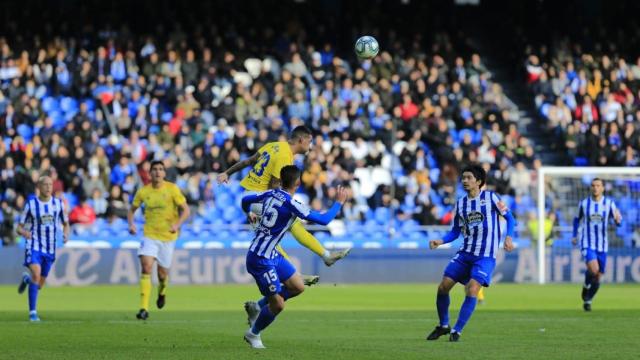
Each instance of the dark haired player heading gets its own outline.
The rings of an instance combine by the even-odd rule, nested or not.
[[[465,325],[471,316],[476,306],[478,293],[481,287],[489,287],[502,232],[499,216],[505,217],[507,224],[506,235],[504,243],[504,250],[509,251],[513,250],[512,239],[516,222],[510,211],[495,193],[481,190],[486,181],[486,172],[481,166],[469,166],[462,171],[462,184],[467,194],[458,200],[455,206],[453,223],[451,231],[441,240],[432,240],[429,245],[432,250],[441,245],[454,241],[462,234],[464,238],[463,245],[452,259],[446,268],[441,282],[438,287],[437,298],[437,308],[440,324],[428,335],[427,340],[435,340],[443,335],[450,334],[449,341],[458,341]],[[448,310],[450,303],[449,291],[457,282],[465,285],[466,297],[462,305],[458,319],[453,329],[450,328]]]
[[[265,297],[249,306],[245,306],[249,315],[250,327],[245,333],[244,338],[253,348],[264,348],[260,336],[260,332],[267,327],[284,308],[286,300],[301,294],[304,290],[303,279],[293,266],[276,248],[283,237],[294,222],[299,218],[305,219],[326,226],[339,212],[343,204],[348,199],[348,191],[344,188],[338,186],[336,201],[326,213],[320,213],[313,211],[305,205],[293,199],[292,196],[300,184],[300,170],[295,166],[291,165],[283,167],[280,173],[282,188],[245,196],[242,200],[242,206],[252,221],[258,220],[255,236],[249,248],[246,259],[246,266],[248,271],[254,278],[261,293]],[[248,211],[253,204],[261,204],[261,213],[256,215]]]
[[[308,154],[312,141],[312,132],[307,126],[298,126],[292,130],[288,142],[274,142],[268,143],[262,147],[252,156],[235,164],[217,176],[218,183],[226,183],[232,174],[249,166],[253,167],[240,184],[245,189],[247,194],[256,193],[278,188],[280,184],[280,172],[283,167],[293,164],[295,154]],[[326,265],[330,266],[347,255],[350,250],[330,251],[324,248],[320,242],[310,233],[306,230],[300,221],[295,221],[291,228],[291,233],[298,242],[321,257]],[[288,256],[281,246],[276,249],[284,256],[288,258]],[[259,209],[254,209],[254,213],[260,213]],[[313,279],[317,282],[317,276]]]

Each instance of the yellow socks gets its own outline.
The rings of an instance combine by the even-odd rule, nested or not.
[[[159,287],[158,292],[159,290],[159,295],[166,295],[166,291],[169,281],[168,275],[164,280],[160,279],[159,282]]]
[[[293,236],[298,242],[318,255],[322,257],[326,256],[327,252],[320,242],[309,232],[305,229],[302,223],[297,219],[291,227],[291,232]]]
[[[140,308],[148,311],[149,306],[149,302],[152,286],[151,282],[151,278],[149,274],[142,274],[140,280],[141,299],[141,303]]]
[[[484,293],[484,291],[482,287],[481,287],[477,295],[477,300],[481,302],[483,302],[485,298]]]

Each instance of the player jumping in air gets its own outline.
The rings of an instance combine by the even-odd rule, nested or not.
[[[307,220],[326,226],[339,212],[342,206],[348,197],[348,191],[340,186],[337,190],[336,203],[325,213],[319,213],[291,198],[300,184],[300,171],[294,164],[282,168],[280,176],[282,188],[245,196],[242,201],[242,207],[249,215],[252,222],[257,220],[256,234],[250,246],[246,259],[246,266],[248,271],[254,278],[261,293],[264,297],[257,302],[260,310],[250,316],[250,328],[244,333],[244,339],[254,348],[264,348],[261,339],[260,333],[275,320],[276,316],[284,309],[285,301],[300,294],[305,290],[302,278],[295,268],[276,248],[287,231],[298,218]],[[261,211],[258,215],[249,211],[252,204],[262,204]]]
[[[292,130],[289,140],[285,142],[273,142],[265,144],[251,157],[235,164],[217,176],[218,183],[227,183],[230,175],[249,166],[253,166],[252,170],[247,174],[240,184],[245,189],[247,194],[262,192],[280,187],[280,171],[285,166],[292,165],[296,154],[308,154],[312,141],[312,131],[305,126],[298,126]],[[321,257],[326,265],[330,266],[347,255],[351,249],[332,251],[326,250],[318,240],[304,228],[303,224],[299,220],[294,222],[291,228],[291,233],[298,242]],[[318,280],[317,276],[313,276],[306,280],[308,284]],[[277,249],[285,258],[289,257],[279,245]],[[259,208],[255,207],[251,210],[255,213],[260,213]]]

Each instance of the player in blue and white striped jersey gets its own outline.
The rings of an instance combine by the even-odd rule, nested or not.
[[[50,176],[44,175],[39,178],[37,186],[39,194],[29,199],[26,204],[18,225],[18,233],[26,239],[24,266],[28,267],[30,273],[24,273],[18,290],[21,294],[29,286],[29,315],[30,321],[40,321],[37,312],[36,307],[39,290],[43,287],[46,279],[55,260],[56,242],[61,230],[63,235],[63,243],[67,242],[70,228],[67,215],[62,201],[52,196],[53,181]]]
[[[573,244],[577,244],[579,239],[582,254],[587,266],[585,273],[585,281],[582,291],[583,309],[591,312],[591,303],[599,288],[601,275],[605,273],[608,247],[608,237],[607,233],[608,223],[613,219],[617,225],[621,225],[622,217],[613,199],[604,196],[604,181],[599,178],[594,178],[591,183],[591,195],[579,202],[578,215],[574,220],[573,233]]]
[[[452,229],[442,240],[430,240],[430,248],[434,249],[443,244],[454,241],[462,234],[464,238],[463,244],[444,271],[443,279],[439,285],[436,301],[440,324],[427,336],[427,340],[435,340],[443,335],[450,334],[449,341],[458,341],[465,325],[471,316],[476,306],[478,293],[481,288],[489,286],[493,269],[495,268],[495,260],[503,231],[499,221],[500,216],[504,217],[507,222],[506,236],[504,242],[504,250],[509,251],[513,250],[512,238],[514,233],[515,220],[506,206],[495,193],[481,190],[486,181],[486,171],[480,166],[469,166],[462,171],[462,184],[467,194],[458,200],[455,207]],[[465,285],[466,297],[461,308],[458,319],[453,329],[450,328],[448,310],[450,302],[449,291],[458,282]]]
[[[291,198],[300,184],[300,171],[296,166],[290,165],[282,168],[280,174],[282,188],[270,190],[262,193],[245,196],[242,200],[242,207],[248,214],[252,222],[258,221],[255,236],[250,246],[246,259],[246,266],[248,271],[254,278],[261,292],[264,297],[252,306],[245,304],[245,309],[249,316],[250,328],[245,332],[244,339],[254,348],[264,348],[260,336],[260,332],[267,327],[284,308],[284,304],[286,300],[300,294],[304,291],[303,279],[292,264],[276,250],[276,247],[297,218],[308,220],[323,225],[328,224],[339,212],[343,203],[348,199],[348,191],[340,186],[337,191],[336,201],[326,213],[319,213]],[[249,211],[251,204],[262,204],[261,214],[255,215]]]

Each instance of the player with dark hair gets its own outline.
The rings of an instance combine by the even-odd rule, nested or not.
[[[300,171],[294,164],[281,168],[280,177],[282,188],[270,190],[259,194],[251,194],[244,197],[242,201],[242,207],[249,215],[252,222],[257,220],[256,234],[249,248],[246,263],[248,272],[253,276],[263,297],[257,303],[260,309],[250,317],[250,328],[244,333],[244,339],[254,348],[264,348],[260,334],[267,326],[273,322],[278,314],[284,309],[285,301],[300,294],[305,290],[302,278],[293,265],[276,248],[283,237],[298,217],[326,226],[339,212],[343,204],[348,198],[348,191],[344,188],[338,186],[336,200],[331,208],[325,213],[319,213],[291,198],[300,184]],[[261,204],[261,212],[257,215],[248,210],[255,204]]]
[[[164,163],[160,161],[153,161],[150,168],[151,182],[137,191],[131,207],[128,212],[129,231],[133,236],[138,232],[134,223],[134,213],[139,207],[144,206],[144,214],[145,218],[144,233],[138,253],[141,265],[141,276],[140,280],[141,302],[140,309],[136,316],[139,320],[145,320],[149,317],[148,309],[152,286],[151,281],[151,273],[154,263],[158,262],[157,271],[159,283],[158,296],[156,304],[160,310],[164,307],[166,300],[166,294],[169,278],[169,270],[171,265],[175,243],[178,237],[181,225],[189,218],[190,211],[184,196],[176,185],[165,180],[166,173]]]
[[[499,216],[505,217],[507,223],[506,236],[504,242],[504,250],[511,251],[514,247],[512,241],[516,221],[506,206],[494,192],[481,190],[486,181],[486,172],[481,166],[470,166],[462,170],[462,184],[467,194],[458,200],[455,205],[453,222],[451,230],[442,240],[432,240],[428,246],[432,249],[455,240],[462,234],[464,241],[462,246],[445,269],[442,281],[438,287],[436,303],[440,324],[427,336],[427,340],[437,340],[440,336],[449,334],[449,341],[458,342],[465,325],[471,316],[476,306],[478,293],[481,287],[489,287],[502,232]],[[457,282],[465,285],[466,297],[463,303],[455,327],[450,328],[448,311],[450,303],[449,291]]]
[[[262,147],[251,157],[235,164],[217,176],[218,183],[227,183],[230,175],[248,166],[254,167],[241,182],[241,186],[249,193],[257,193],[280,187],[280,172],[283,167],[293,164],[295,154],[308,154],[312,141],[312,132],[307,126],[298,126],[292,130],[288,141],[267,143]],[[321,257],[326,265],[330,266],[347,255],[351,249],[337,251],[330,251],[324,248],[320,242],[310,233],[306,230],[300,220],[292,224],[291,233],[298,242]],[[279,245],[278,250],[283,256],[289,257]],[[254,211],[259,214],[259,209]],[[317,276],[312,279],[317,281]]]

